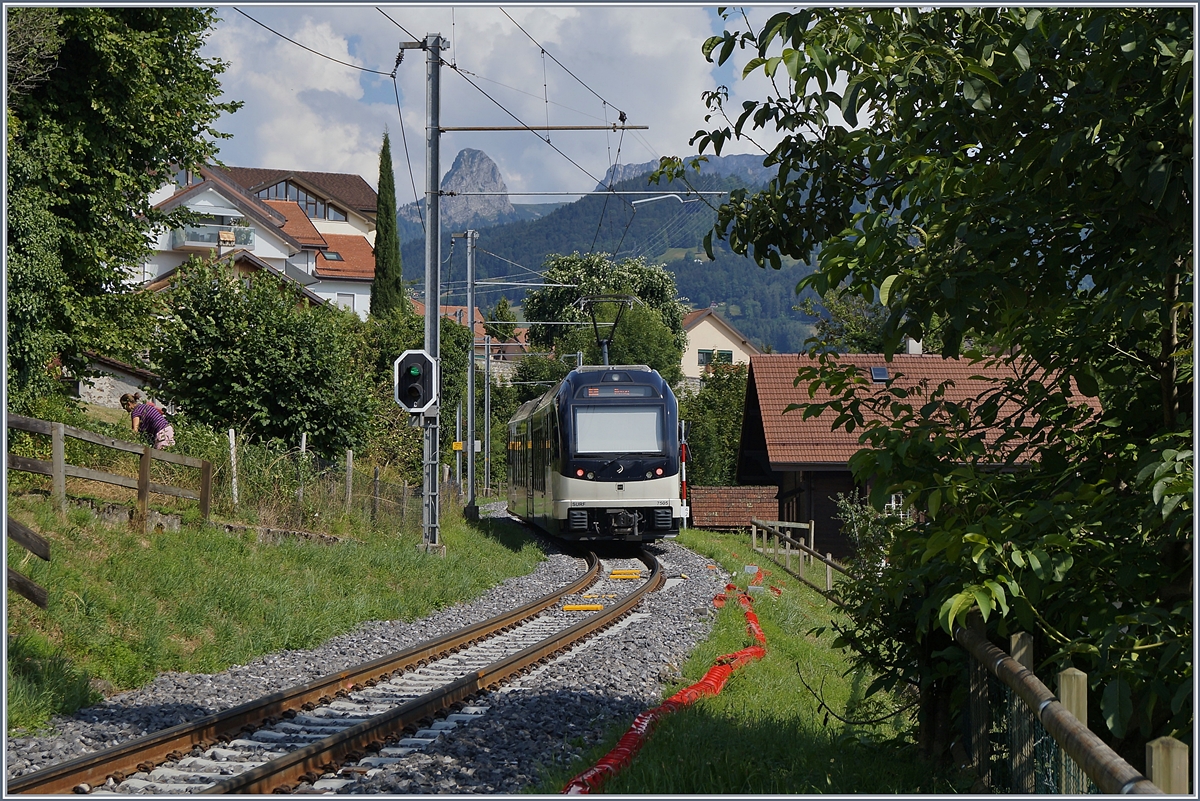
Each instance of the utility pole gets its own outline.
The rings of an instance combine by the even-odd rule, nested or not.
[[[400,50],[421,49],[426,51],[427,98],[426,157],[427,186],[426,199],[427,221],[426,225],[425,318],[425,351],[440,369],[440,229],[439,206],[440,155],[439,151],[440,121],[440,52],[446,43],[439,34],[433,33],[420,42],[400,42]],[[436,404],[422,414],[423,442],[423,506],[422,510],[423,540],[422,547],[427,551],[445,555],[440,539],[439,511],[440,457],[439,426],[440,407]]]

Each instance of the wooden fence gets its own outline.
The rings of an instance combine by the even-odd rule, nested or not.
[[[794,523],[782,521],[763,521],[756,518],[751,520],[751,544],[752,550],[771,556],[777,564],[781,564],[786,572],[811,587],[836,604],[842,605],[832,593],[834,571],[846,575],[850,575],[844,566],[832,558],[831,554],[822,555],[815,548],[814,522]],[[825,587],[821,587],[803,575],[803,567],[805,563],[811,564],[815,561],[825,564]],[[780,530],[784,529],[808,531],[807,543],[802,539],[796,539]],[[797,572],[792,570],[792,549],[796,550],[801,570]],[[761,533],[762,545],[758,545],[758,538]],[[768,537],[772,541],[768,547]]]
[[[975,768],[986,785],[989,781],[993,717],[986,685],[988,674],[1012,691],[1014,701],[1005,712],[1010,720],[1025,718],[1036,721],[1060,751],[1051,770],[1054,788],[1047,790],[1038,779],[1034,752],[1028,727],[1009,724],[1012,734],[1005,757],[1007,772],[1012,778],[1011,787],[989,787],[996,792],[1030,793],[1047,792],[1074,794],[1088,792],[1083,786],[1083,775],[1103,794],[1188,794],[1188,746],[1172,737],[1161,737],[1146,745],[1147,780],[1087,728],[1087,677],[1082,671],[1070,668],[1059,673],[1059,699],[1032,673],[1032,639],[1026,634],[1012,636],[1012,657],[988,641],[981,630],[981,619],[975,616],[976,627],[955,629],[955,639],[971,657],[969,692],[970,745]],[[841,564],[811,547],[812,524],[752,520],[751,548],[779,562],[782,554],[785,571],[840,605],[833,591],[832,571],[854,578]],[[801,559],[815,560],[826,565],[826,581],[824,590],[790,568],[793,547]],[[780,529],[808,530],[810,542],[797,541]]]
[[[212,464],[208,461],[155,449],[146,445],[123,441],[60,423],[14,415],[8,415],[7,428],[51,436],[51,460],[47,461],[7,454],[8,469],[50,476],[52,480],[52,495],[60,510],[66,512],[66,477],[73,477],[120,486],[136,490],[139,519],[144,531],[148,524],[148,502],[150,493],[154,493],[197,500],[204,520],[209,520],[212,492]],[[65,463],[65,441],[66,437],[140,455],[139,474],[137,479]],[[150,465],[155,460],[200,470],[200,492],[150,481]]]
[[[50,561],[50,544],[38,534],[11,517],[7,517],[7,536],[35,555],[46,561]],[[7,587],[13,590],[43,609],[47,608],[48,595],[47,591],[22,574],[7,567]]]

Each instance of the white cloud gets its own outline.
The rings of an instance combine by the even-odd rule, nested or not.
[[[615,107],[627,111],[629,124],[649,125],[650,130],[622,135],[609,132],[553,132],[549,138],[565,157],[528,132],[454,132],[442,136],[440,169],[447,170],[461,147],[482,149],[497,162],[511,191],[588,191],[618,154],[622,163],[645,162],[664,154],[691,154],[688,139],[705,124],[701,93],[716,86],[715,67],[704,60],[699,46],[713,32],[708,10],[698,7],[550,7],[540,6],[505,8],[518,23],[586,86],[551,61],[496,7],[383,7],[387,14],[418,38],[435,31],[452,41],[443,56],[474,76],[442,69],[442,125],[516,125],[513,118],[466,81],[466,77],[526,124],[598,125],[607,115],[596,93],[608,100],[607,120],[616,122]],[[399,201],[408,202],[412,191],[390,79],[335,64],[265,30],[230,8],[223,8],[206,51],[231,63],[222,81],[227,97],[247,101],[244,108],[217,126],[235,136],[222,144],[221,159],[231,164],[358,173],[375,184],[381,133],[391,130]],[[354,6],[258,7],[249,7],[246,12],[286,36],[332,58],[388,73],[393,68],[398,41],[410,38],[374,8]],[[409,50],[396,73],[417,191],[424,192],[425,52]],[[766,89],[751,81],[734,91],[760,97]],[[755,152],[749,143],[736,143],[726,152]]]

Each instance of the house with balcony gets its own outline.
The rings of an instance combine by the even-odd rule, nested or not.
[[[156,232],[152,254],[143,267],[141,282],[150,283],[175,270],[193,255],[222,256],[239,249],[299,284],[310,295],[351,310],[365,319],[370,307],[370,295],[374,274],[374,253],[376,194],[360,175],[230,167],[205,166],[197,172],[180,171],[150,199],[164,212],[186,207],[193,215],[193,222],[184,227]]]

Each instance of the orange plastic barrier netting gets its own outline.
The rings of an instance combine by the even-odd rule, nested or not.
[[[572,779],[561,791],[565,794],[585,794],[597,789],[610,777],[629,765],[659,720],[672,712],[685,707],[705,696],[718,694],[736,669],[766,656],[765,638],[752,607],[753,600],[743,592],[738,599],[745,610],[748,632],[761,644],[719,657],[700,681],[676,693],[659,706],[641,713],[611,751],[598,761],[596,765]],[[723,606],[724,593],[713,600],[720,599]],[[735,590],[735,585],[728,585],[727,590]]]

